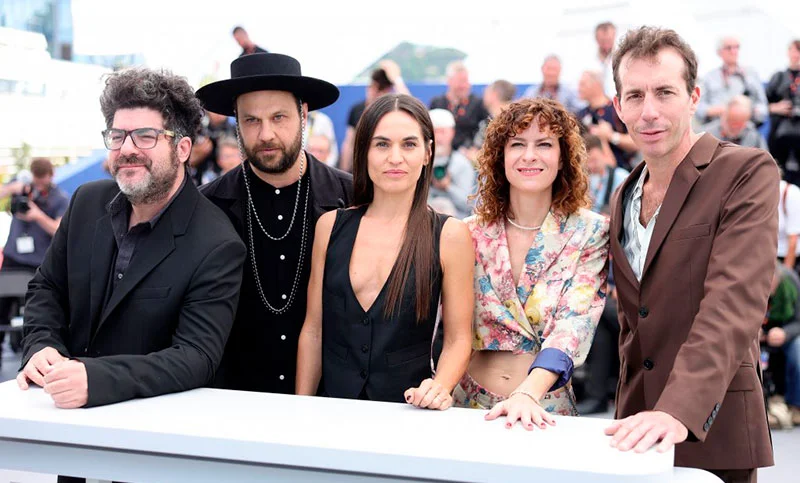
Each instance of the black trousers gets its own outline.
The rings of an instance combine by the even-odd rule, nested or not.
[[[708,470],[726,483],[757,483],[757,469],[746,469],[744,470]]]
[[[618,347],[620,330],[617,312],[617,301],[608,296],[595,335],[586,363],[588,371],[588,377],[585,384],[584,399],[606,401],[615,390],[616,385],[614,381],[619,372],[619,351]]]

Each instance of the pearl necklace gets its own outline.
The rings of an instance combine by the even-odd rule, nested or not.
[[[507,216],[506,217],[507,221],[516,228],[527,231],[535,231],[540,229],[542,225],[530,227],[521,225],[516,223]]]

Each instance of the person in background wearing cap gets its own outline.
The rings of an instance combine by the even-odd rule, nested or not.
[[[460,152],[452,149],[452,140],[455,135],[455,120],[453,114],[444,109],[432,109],[430,115],[434,129],[434,139],[436,146],[436,155],[433,162],[433,175],[428,199],[430,204],[443,213],[462,218],[472,215],[472,207],[468,197],[475,192],[476,174],[471,162]]]
[[[244,163],[201,188],[202,192],[226,213],[248,248],[248,259],[243,278],[240,302],[231,334],[214,386],[228,389],[293,394],[295,386],[296,358],[298,339],[305,315],[311,256],[316,222],[324,212],[349,206],[352,198],[352,176],[318,161],[304,149],[304,134],[309,111],[332,105],[340,95],[338,89],[328,82],[302,75],[300,63],[292,57],[273,53],[261,53],[240,57],[231,63],[231,79],[211,83],[198,90],[197,95],[207,110],[235,117],[237,134]]]

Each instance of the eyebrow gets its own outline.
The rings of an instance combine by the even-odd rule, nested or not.
[[[239,114],[242,117],[251,117],[256,118],[260,117],[257,114],[246,111],[240,111]],[[287,114],[288,110],[283,108],[280,108],[267,115],[270,116],[274,116],[278,114]]]
[[[668,89],[675,90],[679,88],[668,83],[658,85],[653,88],[654,91],[664,90]],[[645,91],[640,88],[632,88],[624,92],[626,96],[627,95],[633,93],[641,93]]]
[[[547,135],[549,136],[543,136],[535,139],[534,141],[537,142],[547,140],[554,141],[559,138],[552,135]],[[510,138],[510,141],[518,140],[521,141],[525,141],[527,140],[519,136],[514,136]]]
[[[379,136],[375,136],[371,139],[374,141],[377,140],[390,141],[392,140],[387,137],[378,135]],[[419,138],[418,136],[414,135],[410,136],[408,136],[402,139],[404,141],[414,140],[418,140]]]

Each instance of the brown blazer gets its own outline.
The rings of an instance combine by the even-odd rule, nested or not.
[[[660,410],[674,416],[689,429],[689,439],[676,447],[675,465],[708,469],[746,469],[773,465],[773,455],[759,373],[758,331],[765,317],[776,256],[779,188],[779,172],[773,159],[762,149],[742,148],[705,134],[699,139],[675,171],[658,216],[645,261],[641,284],[636,279],[622,248],[624,224],[623,195],[634,187],[645,163],[638,165],[617,192],[612,203],[611,246],[618,297],[620,328],[620,376],[616,401],[616,418],[624,418],[645,410]]]

